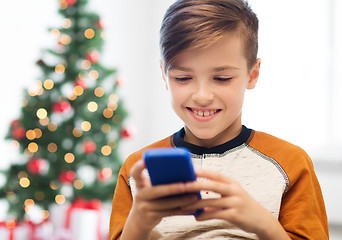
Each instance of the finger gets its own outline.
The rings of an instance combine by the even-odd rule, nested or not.
[[[201,181],[189,182],[184,184],[187,193],[188,192],[189,193],[201,191],[211,191],[219,194],[222,196],[229,196],[231,195],[230,190],[231,186],[229,184],[225,183],[217,182],[209,180],[203,180],[205,181]]]
[[[198,197],[195,195],[184,195],[182,196],[172,197],[168,197],[151,201],[151,205],[153,205],[152,210],[159,211],[164,211],[170,209],[181,209],[185,211],[189,210],[190,212],[195,210],[191,209],[184,209],[183,207],[194,204],[197,200],[198,202]]]
[[[146,188],[142,189],[139,191],[139,195],[138,198],[141,195],[143,199],[147,200],[151,200],[165,197],[169,197],[169,196],[182,194],[186,193],[184,183],[176,183],[172,184],[160,185],[153,186]]]
[[[226,176],[222,174],[215,171],[204,169],[199,169],[195,171],[197,172],[196,173],[197,177],[210,179],[211,180],[221,182],[229,183],[233,182],[233,180]]]
[[[231,208],[232,206],[230,199],[231,198],[216,198],[214,199],[208,199],[200,200],[183,207],[182,209],[185,210],[194,210],[203,208],[210,209],[214,209],[219,210]]]
[[[134,179],[136,183],[136,187],[139,189],[145,187],[147,184],[147,179],[148,179],[143,173],[144,168],[145,170],[145,164],[143,160],[141,159],[142,160],[138,160],[132,167],[130,173],[131,175]]]
[[[227,220],[229,212],[229,210],[223,210],[215,209],[207,210],[207,209],[202,213],[200,214],[195,216],[196,220],[199,221],[203,221],[213,219],[220,219]]]

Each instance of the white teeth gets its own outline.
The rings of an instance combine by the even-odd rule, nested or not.
[[[201,117],[206,116],[212,115],[216,113],[217,112],[216,110],[204,111],[205,112],[198,110],[200,111],[196,110],[192,110],[195,114],[201,116]]]

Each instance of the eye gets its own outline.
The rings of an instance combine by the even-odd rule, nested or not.
[[[175,80],[179,82],[183,82],[193,79],[190,77],[176,77]]]
[[[232,80],[232,78],[224,77],[215,77],[214,79],[220,82],[227,82]]]

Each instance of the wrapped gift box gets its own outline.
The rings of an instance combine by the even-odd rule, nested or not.
[[[54,231],[54,240],[101,240],[108,239],[108,232],[109,220],[110,208],[107,206],[104,208],[99,200],[93,200],[87,201],[83,199],[78,199],[71,204],[54,205],[50,209],[50,220],[53,225]]]

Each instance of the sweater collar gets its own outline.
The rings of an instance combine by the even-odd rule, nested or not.
[[[252,130],[247,128],[244,126],[242,126],[242,130],[238,136],[231,140],[227,142],[217,146],[209,148],[204,147],[195,145],[184,141],[184,138],[185,132],[184,128],[181,129],[173,135],[173,142],[176,147],[184,147],[188,149],[194,154],[199,154],[197,155],[206,154],[221,154],[227,151],[237,147],[245,143],[247,143],[252,133]]]

